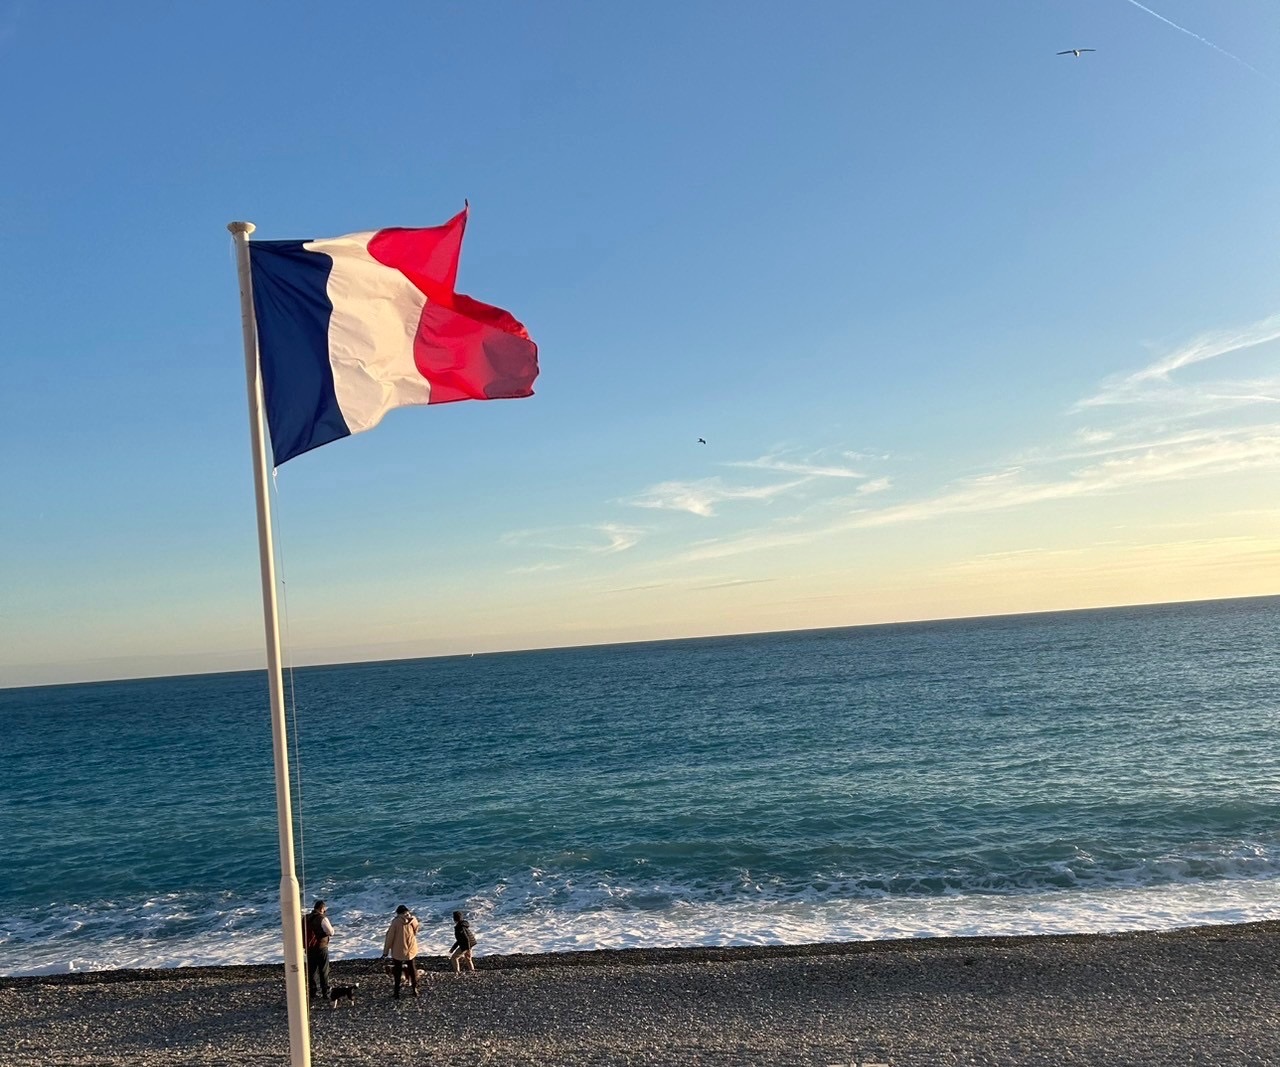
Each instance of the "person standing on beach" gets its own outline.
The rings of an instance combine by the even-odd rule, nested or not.
[[[476,942],[476,938],[462,912],[453,911],[455,940],[450,952],[456,974],[461,974],[461,961],[465,959],[470,971],[474,973],[475,969],[472,952]]]
[[[413,995],[418,997],[417,975],[415,961],[418,952],[417,933],[420,923],[404,904],[398,907],[384,939],[384,947],[381,959],[391,955],[395,983],[393,997],[400,998],[402,972],[407,972]]]
[[[317,983],[321,997],[328,999],[330,990],[329,941],[334,932],[333,926],[327,916],[327,906],[325,900],[315,900],[312,911],[303,918],[303,942],[306,955],[307,973],[310,1001],[315,1004],[317,997]]]

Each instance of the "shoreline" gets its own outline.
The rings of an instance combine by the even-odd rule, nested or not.
[[[1007,1067],[1198,1062],[1258,1067],[1274,1062],[1280,1035],[1280,920],[1152,931],[908,939],[804,945],[632,949],[479,957],[476,975],[454,976],[443,957],[421,957],[423,997],[395,1000],[378,959],[342,960],[333,964],[334,983],[358,983],[357,1000],[336,1010],[316,1005],[309,1012],[314,1063],[550,1064],[577,1065],[782,1063],[812,1065],[891,1063],[901,1067],[972,1064]],[[0,978],[0,1045],[14,1050],[4,1062],[15,1067],[168,1067],[250,1067],[287,1062],[288,1033],[281,964],[262,964],[74,973]]]
[[[743,961],[846,956],[879,953],[907,953],[945,950],[974,951],[1039,945],[1213,937],[1227,931],[1255,931],[1274,935],[1280,945],[1280,919],[1232,923],[1210,924],[1158,930],[996,935],[933,935],[925,937],[771,945],[637,947],[486,955],[476,957],[478,970],[497,971],[557,967],[656,966],[691,963],[730,963]],[[188,978],[264,978],[279,975],[283,963],[260,963],[113,969],[0,977],[0,990],[35,985],[70,985],[176,981]],[[377,957],[348,957],[332,962],[331,967],[359,974],[380,972],[382,961]],[[453,970],[446,955],[418,955],[417,969],[444,973]]]

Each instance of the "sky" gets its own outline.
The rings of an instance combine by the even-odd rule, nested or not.
[[[7,162],[0,172],[6,250],[0,262],[0,456],[0,687],[260,667],[265,661],[244,371],[230,220],[252,220],[261,239],[295,239],[442,222],[471,201],[458,289],[513,311],[539,344],[541,369],[534,398],[394,410],[378,427],[296,458],[276,471],[273,495],[287,661],[298,665],[1280,593],[1280,236],[1279,7],[1270,0],[849,0],[793,4],[300,2],[191,4],[0,0],[0,99]]]

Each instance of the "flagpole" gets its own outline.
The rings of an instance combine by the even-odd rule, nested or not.
[[[241,309],[253,464],[272,729],[281,874],[280,888],[291,1067],[311,1067],[305,966],[301,930],[302,915],[294,854],[281,648],[267,479],[269,474],[262,415],[262,388],[258,357],[257,334],[253,303],[248,236],[256,227],[250,222],[232,222],[227,226],[235,242]]]

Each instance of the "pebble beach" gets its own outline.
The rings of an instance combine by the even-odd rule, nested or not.
[[[1208,1064],[1263,1067],[1280,1061],[1280,921],[1157,932],[990,938],[934,938],[798,946],[607,951],[482,957],[477,973],[455,976],[442,958],[423,958],[422,996],[392,999],[390,981],[376,959],[335,962],[334,982],[359,984],[354,1004],[310,1009],[313,1062],[319,1064],[789,1064],[1001,1065]],[[288,1028],[280,966],[231,967],[103,972],[0,979],[0,1062],[13,1067],[146,1067],[287,1064]]]

